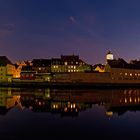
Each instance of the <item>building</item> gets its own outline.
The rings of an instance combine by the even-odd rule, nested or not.
[[[40,73],[38,74],[44,73],[42,74],[46,73],[50,73],[51,71],[51,60],[49,59],[33,59],[32,64],[33,66],[33,70],[37,72],[35,73]]]
[[[29,65],[25,66],[22,66],[21,72],[20,75],[20,80],[35,80],[36,74],[35,76],[36,73],[33,69],[33,67]]]
[[[91,71],[91,65],[86,64],[83,60],[80,59],[78,55],[61,55],[61,58],[53,58],[51,64],[51,72],[78,72]]]
[[[60,58],[52,58],[51,61],[51,72],[64,72],[63,69],[64,64]]]
[[[105,66],[105,72],[109,72],[113,81],[120,83],[139,83],[140,81],[140,65],[138,64],[127,63],[126,61],[121,58],[117,59],[119,60],[108,60],[106,65]]]
[[[105,72],[105,65],[99,64],[97,64],[93,66],[94,71],[103,72]]]
[[[0,81],[7,82],[7,81],[10,82],[12,81],[12,78],[16,77],[16,68],[15,67],[9,59],[5,56],[0,56]]]
[[[109,60],[113,60],[114,58],[114,56],[112,52],[110,51],[109,51],[106,56],[106,62]]]

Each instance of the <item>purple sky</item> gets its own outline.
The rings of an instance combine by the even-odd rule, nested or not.
[[[105,56],[108,50],[111,50],[114,54],[115,58],[121,57],[128,61],[132,59],[140,59],[140,0],[0,0],[0,55],[6,55],[13,62],[20,60],[29,60],[35,58],[45,58],[60,57],[61,54],[66,55],[71,55],[73,54],[78,55],[86,62],[92,64],[105,62]]]

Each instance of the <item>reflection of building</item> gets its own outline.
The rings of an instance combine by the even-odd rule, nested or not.
[[[95,106],[96,108],[96,105],[105,107],[106,114],[107,116],[111,116],[115,113],[119,114],[117,115],[121,115],[124,113],[129,110],[132,111],[140,110],[140,89],[136,89],[116,90],[108,90],[86,89],[81,89],[83,90],[77,89],[71,89],[67,90],[63,89],[24,89],[26,88],[20,89],[10,89],[2,88],[4,89],[0,89],[0,111],[1,113],[1,109],[6,110],[7,110],[15,105],[15,103],[19,103],[21,108],[23,109],[25,107],[35,112],[46,112],[57,113],[61,115],[62,116],[76,116],[82,111]]]
[[[7,88],[1,88],[0,91],[0,115],[3,114],[7,113],[9,109],[10,109],[15,106],[15,104],[19,102],[20,96],[18,95],[12,95],[11,88],[5,89]]]
[[[114,113],[116,112],[116,113],[120,115],[124,113],[129,110],[132,111],[140,110],[140,91],[139,89],[135,90],[137,89],[129,89],[131,90],[127,89],[129,90],[120,90],[119,93],[114,93],[112,98],[110,104],[107,104],[109,105],[105,107],[107,107],[107,111]],[[115,91],[118,92],[118,91],[119,90]]]
[[[130,83],[134,84],[138,83],[139,85],[140,81],[140,65],[138,64],[132,64],[128,63],[124,60],[121,58],[117,59],[119,60],[108,60],[105,66],[105,72],[109,72],[111,76],[112,82],[117,83]]]
[[[24,106],[32,110],[32,111],[39,112],[43,112],[60,113],[62,117],[63,116],[77,116],[79,112],[86,109],[87,108],[91,107],[89,103],[85,104],[84,103],[80,101],[81,102],[76,101],[77,99],[75,100],[70,98],[70,95],[66,93],[61,95],[61,94],[56,95],[56,94],[55,90],[50,92],[51,91],[47,89],[41,90],[42,89],[38,90],[37,90],[32,94],[26,92],[25,94],[21,94],[20,99],[22,106]],[[39,93],[42,92],[43,94]]]

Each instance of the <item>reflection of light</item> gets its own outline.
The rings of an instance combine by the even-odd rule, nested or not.
[[[55,104],[53,104],[53,108],[55,108]]]
[[[29,106],[29,110],[32,110],[34,108],[31,106]]]
[[[137,101],[135,97],[135,99],[135,104]]]
[[[41,105],[41,102],[37,103],[40,105]]]
[[[132,102],[132,98],[130,96],[130,104]]]
[[[64,110],[64,112],[67,112],[67,107],[65,107]]]
[[[127,103],[127,99],[125,97],[125,103]]]
[[[58,108],[58,104],[53,104],[53,108],[55,109],[56,108],[57,109]]]
[[[106,114],[108,116],[112,116],[113,114],[113,112],[111,111],[107,111]]]
[[[70,106],[70,102],[68,102],[68,108],[72,107]]]
[[[56,108],[58,108],[58,105],[56,103]]]
[[[75,104],[73,104],[73,108],[75,108]]]

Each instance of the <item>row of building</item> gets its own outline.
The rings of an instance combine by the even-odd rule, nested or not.
[[[69,73],[73,74],[75,81],[76,79],[77,81],[76,76],[80,79],[80,75],[85,75],[87,80],[89,81],[89,78],[92,82],[92,78],[93,76],[94,80],[99,79],[102,81],[102,79],[107,79],[111,77],[111,79],[124,80],[140,80],[140,61],[134,60],[129,63],[128,63],[124,60],[120,58],[116,60],[115,58],[114,60],[113,54],[109,51],[106,56],[106,62],[103,66],[103,64],[97,64],[93,66],[93,65],[88,64],[81,59],[80,59],[78,55],[61,55],[60,58],[44,59],[34,59],[31,61],[24,61],[19,63],[13,64],[12,63],[6,56],[0,56],[0,81],[12,82],[14,80],[30,80],[45,81],[49,81],[54,78],[57,74],[57,79],[62,79],[66,80],[67,79],[71,79],[67,76],[71,76]],[[98,74],[79,74],[82,73],[86,73],[84,72],[96,73]],[[102,74],[102,78],[99,73],[101,72],[106,74]],[[108,78],[103,78],[103,76],[107,76],[108,74]]]
[[[76,55],[61,55],[61,57],[60,58],[44,59],[34,59],[31,61],[24,61],[19,63],[13,64],[12,63],[6,56],[0,56],[0,81],[6,81],[10,82],[14,79],[27,80],[34,80],[36,79],[45,80],[49,81],[49,77],[51,73],[59,73],[78,72],[91,71],[92,69],[92,65],[87,64]]]

